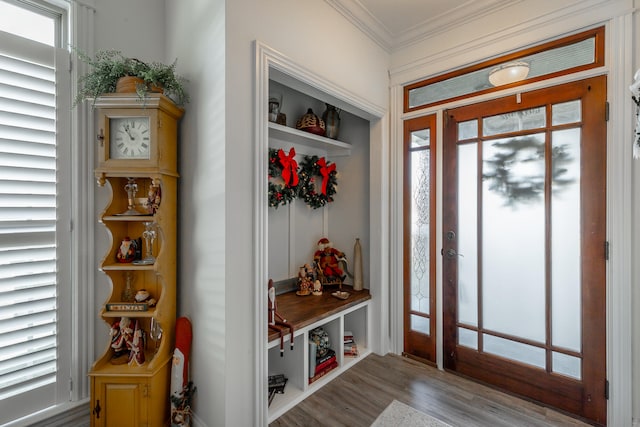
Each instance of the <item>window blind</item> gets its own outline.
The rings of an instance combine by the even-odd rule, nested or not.
[[[56,237],[56,90],[53,48],[42,45],[35,49],[21,49],[21,56],[11,52],[12,43],[5,44],[4,32],[0,49],[0,409],[19,399],[21,409],[26,413],[33,410],[30,400],[40,409],[55,401],[55,387],[57,366]],[[0,425],[4,422],[3,416],[0,410]],[[18,39],[9,37],[15,43]]]

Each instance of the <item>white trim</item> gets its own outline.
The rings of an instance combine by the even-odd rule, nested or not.
[[[90,422],[89,415],[89,399],[84,400],[62,404],[39,412],[17,420],[5,424],[1,427],[23,427],[27,425],[31,427],[63,427],[67,426],[82,427],[88,427]]]
[[[358,29],[388,53],[395,51],[427,39],[435,35],[466,24],[504,8],[513,6],[513,4],[524,0],[514,0],[507,2],[500,0],[469,0],[441,14],[431,16],[422,22],[394,34],[373,14],[358,0],[324,0],[340,13]]]
[[[254,228],[253,232],[254,244],[253,262],[254,270],[254,307],[255,319],[254,323],[255,375],[255,393],[253,397],[255,412],[254,426],[263,426],[267,424],[268,416],[268,407],[265,400],[267,394],[268,352],[266,348],[267,338],[267,333],[264,321],[267,317],[267,286],[258,286],[268,282],[268,217],[267,184],[264,178],[268,173],[268,168],[264,160],[268,155],[268,126],[266,121],[268,100],[269,78],[269,66],[271,59],[271,50],[259,42],[255,42],[255,95],[254,128],[256,133],[254,143],[254,192],[253,196]]]
[[[403,194],[404,190],[403,167],[403,121],[392,119],[390,123],[390,133],[392,142],[390,152],[390,175],[391,179],[390,204],[390,240],[389,244],[390,256],[390,316],[391,351],[400,355],[404,349],[404,330],[403,321],[404,317],[403,294],[403,241],[404,237],[403,230]],[[401,117],[403,105],[403,89],[399,86],[393,86],[390,91],[390,111],[391,117]]]
[[[387,28],[357,0],[324,0],[331,6],[344,16],[353,25],[388,53],[392,52],[393,42],[393,36]]]
[[[608,408],[608,426],[630,426],[632,419],[632,328],[632,243],[631,238],[632,222],[632,147],[631,140],[633,125],[633,110],[628,87],[632,80],[633,34],[632,13],[614,19],[608,27],[607,61],[611,69],[617,71],[609,73],[608,86],[608,98],[610,102],[610,119],[608,130],[607,173],[607,236],[610,243],[611,258],[608,264],[607,297],[607,368],[610,385],[610,398]]]
[[[93,361],[95,314],[93,310],[94,304],[94,280],[97,270],[94,263],[95,257],[94,231],[96,214],[94,210],[94,178],[93,174],[94,160],[94,123],[93,114],[87,102],[71,109],[72,166],[72,197],[71,207],[74,220],[72,238],[72,257],[76,262],[73,266],[72,289],[72,332],[73,338],[72,347],[73,361],[70,375],[74,385],[70,395],[72,401],[89,397],[90,393],[88,378],[86,374]],[[69,39],[72,45],[89,54],[93,54],[94,36],[94,9],[79,2],[72,1],[70,5],[69,20]],[[76,61],[73,54],[71,72],[71,99],[75,98],[78,78],[88,70],[88,66],[80,61]]]
[[[255,96],[254,124],[255,128],[254,153],[254,185],[253,200],[254,222],[253,283],[265,285],[254,287],[254,310],[255,314],[254,335],[255,361],[254,369],[256,386],[253,398],[255,413],[254,426],[265,426],[269,417],[266,399],[268,366],[267,335],[264,319],[267,319],[267,308],[268,254],[268,222],[267,183],[264,178],[268,173],[266,159],[268,155],[268,128],[267,113],[269,77],[274,74],[279,79],[287,79],[287,83],[310,95],[321,94],[325,100],[328,96],[332,103],[370,121],[370,139],[372,144],[369,161],[381,170],[369,172],[375,181],[370,184],[370,206],[373,212],[370,226],[371,233],[381,234],[380,242],[371,242],[370,286],[374,299],[371,304],[372,310],[368,317],[368,326],[372,331],[372,350],[378,352],[388,346],[388,310],[386,305],[388,290],[388,253],[384,246],[388,244],[388,214],[389,199],[386,193],[388,180],[388,137],[385,123],[387,110],[370,102],[296,64],[282,54],[259,41],[255,41]]]

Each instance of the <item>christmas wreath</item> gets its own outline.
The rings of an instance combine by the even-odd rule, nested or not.
[[[320,157],[315,156],[305,156],[300,166],[300,184],[298,197],[302,198],[310,207],[316,209],[334,201],[333,197],[336,193],[337,177],[336,165],[327,161],[324,157]],[[318,176],[322,180],[319,192],[316,185]]]
[[[288,155],[281,149],[269,149],[269,182],[268,186],[269,194],[269,206],[277,208],[280,205],[284,205],[291,202],[295,198],[298,193],[298,186],[299,180],[297,163],[294,159],[295,155],[295,149],[291,148]]]

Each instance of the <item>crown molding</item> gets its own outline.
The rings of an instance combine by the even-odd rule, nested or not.
[[[384,49],[388,53],[421,41],[436,34],[446,31],[492,13],[503,8],[512,6],[524,0],[469,0],[455,8],[439,15],[435,15],[424,21],[395,35],[358,0],[324,0],[372,40]]]
[[[507,7],[511,7],[524,0],[469,0],[461,5],[444,13],[432,17],[393,36],[392,50],[398,50],[427,39],[435,35],[461,26]]]
[[[393,46],[393,38],[391,32],[372,14],[357,0],[324,0],[331,6],[340,13],[357,28],[386,51],[387,53],[391,53]]]

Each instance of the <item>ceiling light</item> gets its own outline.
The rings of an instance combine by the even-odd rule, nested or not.
[[[528,76],[529,70],[529,64],[525,62],[513,62],[509,63],[503,64],[491,70],[489,74],[489,81],[494,86],[499,86],[523,80]]]

